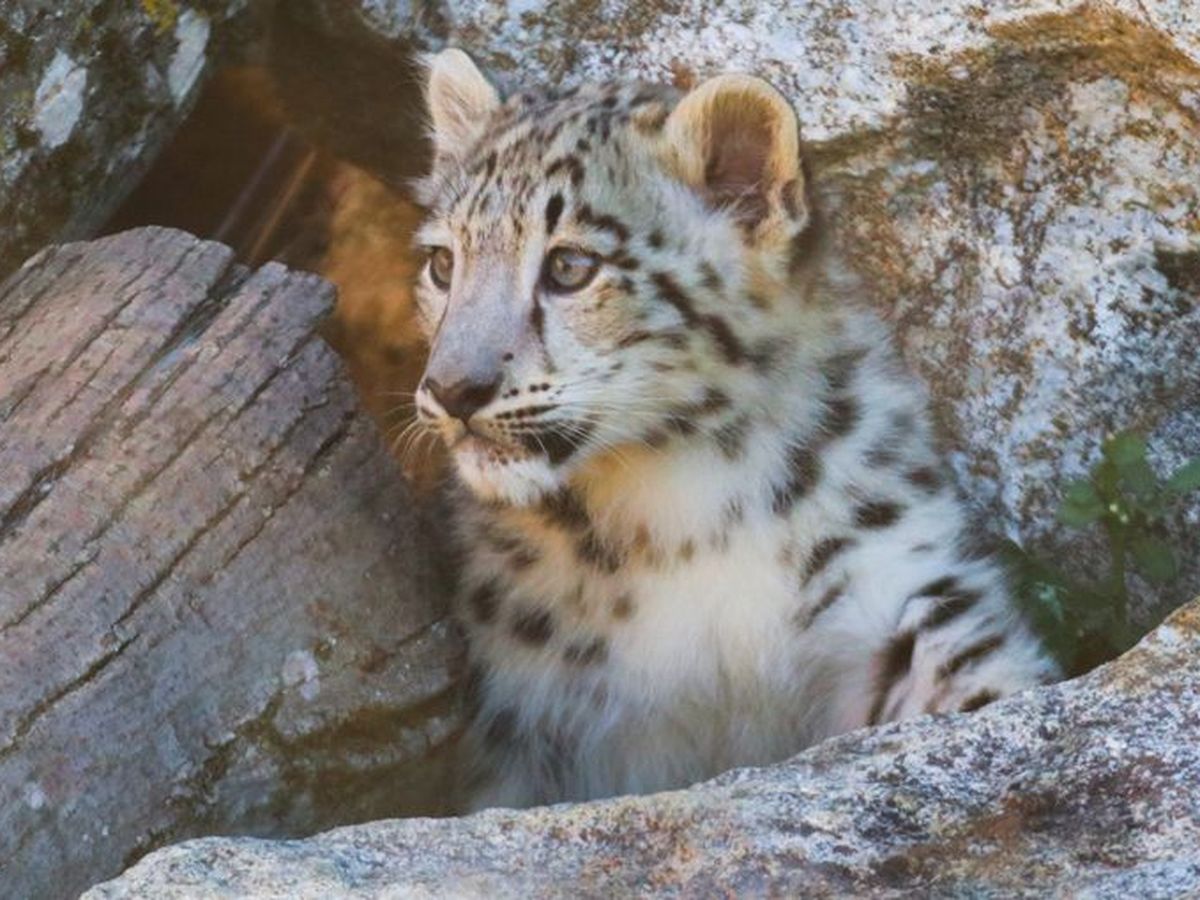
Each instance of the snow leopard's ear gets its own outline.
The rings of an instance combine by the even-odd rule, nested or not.
[[[794,110],[783,95],[762,79],[742,74],[726,74],[707,80],[683,97],[664,123],[667,151],[677,175],[702,192],[714,207],[732,209],[740,221],[752,231],[768,219],[793,222],[801,231],[808,221],[805,181],[800,159],[799,128]]]
[[[500,107],[501,101],[499,94],[466,53],[456,48],[449,48],[427,58],[428,76],[426,88],[426,99],[432,122],[432,134],[436,155],[462,160],[482,136],[492,113]]]

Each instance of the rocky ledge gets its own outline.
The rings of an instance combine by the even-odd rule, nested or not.
[[[702,896],[855,896],[919,892],[925,896],[1002,896],[1174,897],[1195,889],[1200,877],[1200,608],[1200,599],[1176,613],[1124,657],[1076,681],[1015,696],[975,714],[928,717],[833,739],[777,767],[737,771],[687,791],[520,812],[494,810],[463,819],[392,820],[338,829],[305,841],[203,838],[153,853],[119,879],[89,891],[88,900],[131,898],[466,896],[515,897],[667,895]]]

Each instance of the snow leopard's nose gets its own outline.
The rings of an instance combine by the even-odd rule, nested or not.
[[[434,378],[426,377],[425,387],[449,415],[459,419],[465,424],[475,412],[495,398],[502,379],[498,376],[488,383],[463,378],[446,387]]]

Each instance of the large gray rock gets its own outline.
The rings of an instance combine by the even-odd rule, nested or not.
[[[0,4],[0,224],[0,278],[7,274],[37,249],[53,241],[90,236],[138,179],[190,107],[223,44],[229,43],[251,0],[150,0],[122,3],[82,0],[50,4],[20,0]]]
[[[1200,450],[1200,18],[1193,0],[1128,0],[1083,4],[1069,0],[1004,0],[870,5],[827,0],[812,3],[608,0],[574,4],[481,0],[443,5],[382,0],[307,0],[308,20],[347,33],[356,28],[399,46],[457,44],[471,51],[502,83],[571,84],[580,80],[639,77],[688,85],[719,71],[740,69],[766,76],[792,98],[801,116],[813,170],[841,243],[865,277],[878,309],[895,322],[907,362],[930,383],[953,467],[985,526],[1093,577],[1107,568],[1107,551],[1094,534],[1068,533],[1053,520],[1061,486],[1087,472],[1105,435],[1128,427],[1149,433],[1154,466],[1166,472]],[[1186,563],[1182,577],[1165,589],[1132,579],[1143,611],[1177,605],[1200,589],[1200,499],[1178,508],[1168,528]]]
[[[388,821],[339,829],[309,840],[286,842],[211,838],[156,851],[119,879],[88,892],[89,900],[236,898],[755,896],[999,896],[1176,897],[1200,892],[1200,608],[1200,600],[1179,612],[1126,656],[1075,682],[1018,695],[976,714],[928,717],[833,739],[776,768],[737,771],[687,791],[522,812],[490,811],[464,819]]]
[[[331,350],[314,333],[333,298],[327,282],[270,264],[252,273],[234,264],[228,248],[164,229],[144,229],[94,242],[49,248],[0,287],[0,647],[0,896],[27,898],[70,896],[159,845],[202,833],[290,835],[382,816],[442,811],[449,791],[446,766],[458,719],[453,677],[459,643],[443,618],[444,589],[433,534]]]

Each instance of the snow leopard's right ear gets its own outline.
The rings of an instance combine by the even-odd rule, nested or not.
[[[741,224],[753,233],[766,222],[787,223],[802,231],[809,221],[805,180],[800,158],[799,127],[795,112],[785,97],[763,79],[743,74],[724,74],[705,81],[682,98],[666,120],[664,129],[670,164],[676,175],[699,191],[713,207],[732,211]]]
[[[462,160],[483,135],[490,117],[501,105],[500,95],[465,52],[456,48],[449,48],[426,58],[428,77],[426,88],[426,99],[432,122],[432,134],[435,152],[438,156]]]

